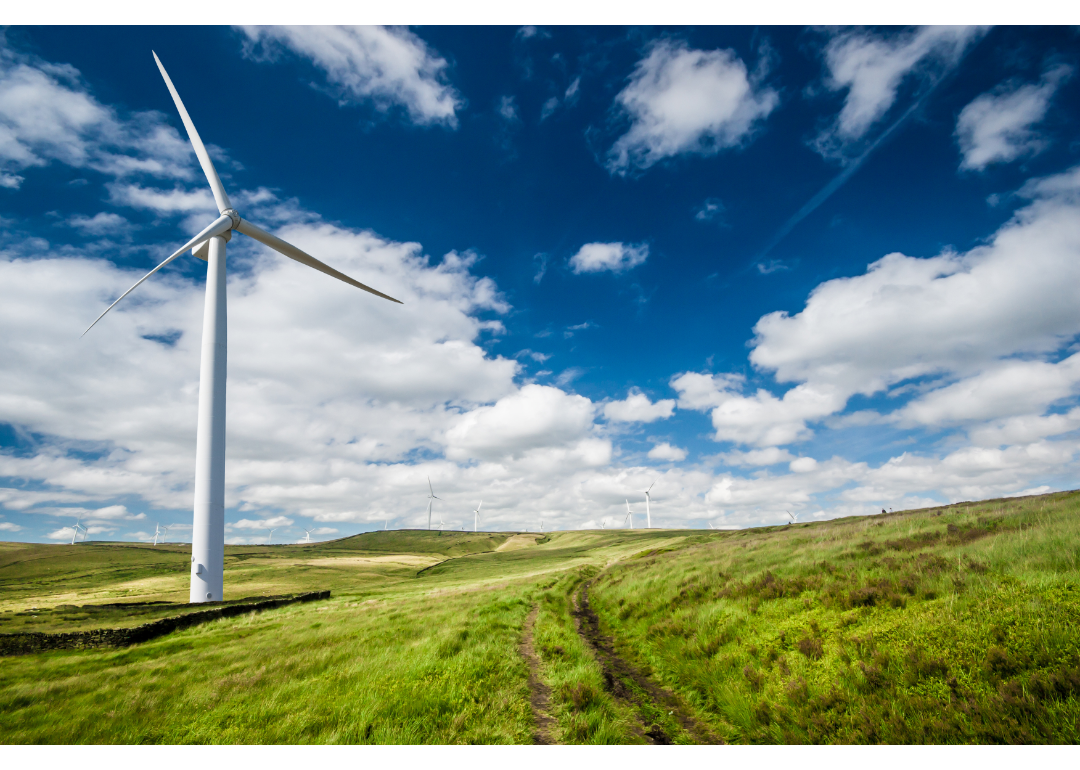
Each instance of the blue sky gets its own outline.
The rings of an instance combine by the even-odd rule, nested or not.
[[[426,526],[426,476],[437,489],[436,524],[467,526],[481,497],[488,528],[623,526],[628,498],[640,527],[644,488],[654,481],[654,525],[740,527],[843,515],[1077,487],[1080,304],[1074,298],[1080,271],[1080,38],[1072,28],[483,27],[388,28],[14,27],[0,41],[0,537],[62,542],[82,515],[95,539],[145,539],[159,522],[182,540],[190,519],[204,262],[184,256],[142,286],[81,341],[78,333],[120,293],[215,217],[214,204],[149,51],[162,57],[241,214],[349,274],[406,302],[400,309],[272,255],[240,235],[229,244],[228,539],[260,543],[275,525],[275,538],[334,537],[383,526]]]

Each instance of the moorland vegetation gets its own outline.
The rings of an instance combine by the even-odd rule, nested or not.
[[[1080,742],[1080,495],[1072,492],[741,531],[621,530],[532,533],[374,532],[330,542],[281,546],[228,546],[225,581],[231,598],[331,589],[331,600],[219,620],[121,649],[65,650],[0,658],[0,740],[4,743],[987,743]],[[0,633],[55,632],[133,625],[186,611],[188,548],[108,542],[63,546],[0,543]]]

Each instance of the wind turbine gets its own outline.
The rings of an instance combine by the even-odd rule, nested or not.
[[[790,523],[797,523],[797,521],[798,515],[792,515],[790,511],[786,511],[787,514],[791,521]]]
[[[711,529],[715,529],[710,521],[708,524],[710,528]]]
[[[166,543],[167,537],[167,532],[169,528],[170,527],[164,526],[161,527],[162,531],[162,544]]]
[[[269,533],[267,543],[268,545],[271,544],[273,532],[277,529],[276,528],[274,529],[268,529]]]
[[[543,521],[541,518],[540,523],[540,527],[539,531],[541,532],[545,531],[543,529]]]
[[[482,498],[478,506],[474,511],[474,533],[478,531],[479,510],[482,506]]]
[[[627,499],[626,503],[627,511],[627,515],[624,519],[624,525],[628,519],[629,521],[631,530],[633,529],[633,525],[632,512],[629,504]]]
[[[433,500],[436,499],[441,499],[434,495],[429,476],[427,478],[429,484],[428,521],[428,530],[432,529],[431,528],[431,520]]]
[[[645,492],[644,491],[645,496],[647,513],[647,528],[651,528],[650,496],[651,489],[655,486],[656,481],[655,480]]]
[[[82,529],[84,533],[84,542],[86,537],[85,533],[87,532],[86,528],[81,526],[81,517],[79,517],[75,526],[72,539],[71,544],[74,545],[80,529]]]
[[[156,546],[158,543],[158,539],[160,532],[160,525],[156,524],[155,528],[155,532],[153,545]]]
[[[201,351],[190,591],[189,603],[223,600],[225,426],[226,344],[226,245],[234,231],[241,232],[284,256],[380,297],[401,304],[397,300],[349,277],[242,218],[232,205],[203,143],[167,72],[154,52],[154,59],[171,95],[214,197],[220,216],[125,292],[88,327],[87,332],[113,307],[148,278],[191,248],[193,255],[208,262]]]
[[[305,539],[307,543],[311,543],[311,532],[314,530],[306,529],[305,530],[306,535]]]

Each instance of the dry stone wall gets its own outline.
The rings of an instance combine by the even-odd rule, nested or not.
[[[0,656],[10,656],[65,649],[82,649],[106,647],[122,647],[147,641],[172,632],[222,618],[232,617],[298,603],[329,599],[331,591],[320,591],[242,604],[223,606],[162,619],[131,628],[101,629],[79,632],[57,633],[53,634],[36,632],[26,633],[0,634]]]

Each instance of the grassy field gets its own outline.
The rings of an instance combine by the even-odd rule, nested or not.
[[[332,600],[211,622],[126,649],[52,652],[0,659],[0,743],[530,743],[537,733],[532,708],[546,709],[548,740],[566,743],[819,742],[1078,742],[1080,732],[1080,494],[1066,493],[862,518],[741,531],[617,530],[540,534],[383,531],[312,545],[227,547],[227,598],[330,589]],[[187,596],[188,548],[109,543],[62,546],[0,543],[0,632],[72,630],[146,622],[178,608],[133,602],[183,602]],[[522,650],[524,634],[535,651],[535,677],[549,693],[538,702]]]

